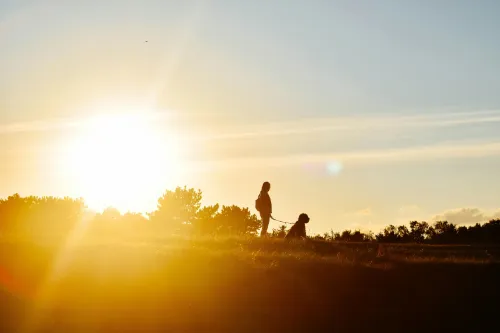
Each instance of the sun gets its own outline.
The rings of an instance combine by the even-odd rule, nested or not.
[[[155,120],[142,114],[104,115],[94,117],[86,122],[69,146],[69,160],[72,177],[76,187],[90,208],[99,210],[109,206],[117,208],[122,211],[143,211],[150,207],[154,207],[155,199],[169,186],[175,183],[181,169],[181,164],[178,147],[180,140],[176,140],[166,129],[155,125]]]

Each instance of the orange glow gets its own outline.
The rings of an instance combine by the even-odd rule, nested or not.
[[[68,149],[69,153],[68,164],[75,184],[90,207],[96,209],[102,209],[110,205],[122,210],[132,210],[144,207],[144,201],[148,198],[156,195],[171,183],[175,183],[175,179],[180,170],[181,164],[176,143],[173,138],[153,125],[152,119],[142,114],[130,114],[108,115],[96,117],[85,123],[81,132],[77,134],[77,139],[69,143]]]

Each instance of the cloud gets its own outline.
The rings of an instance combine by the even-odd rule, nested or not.
[[[355,132],[380,129],[395,130],[414,128],[448,127],[462,125],[500,122],[500,110],[480,110],[468,112],[435,112],[431,114],[396,116],[389,114],[350,116],[342,116],[322,118],[317,117],[283,121],[248,124],[230,124],[229,130],[225,128],[216,128],[217,134],[203,134],[191,136],[189,140],[200,141],[258,138],[266,137],[308,134],[326,132]],[[22,122],[0,125],[0,134],[23,132],[57,130],[76,126],[87,121],[88,119],[57,119],[39,120],[28,122]],[[149,112],[150,120],[172,120],[172,118],[185,118],[185,114],[180,112],[165,111]]]
[[[483,211],[478,208],[460,208],[446,211],[441,214],[436,215],[432,217],[432,221],[447,221],[459,225],[466,225],[479,223],[483,223],[493,219],[500,218],[500,210],[489,214]]]
[[[358,210],[345,213],[344,216],[347,219],[351,221],[350,226],[350,228],[359,229],[362,227],[366,230],[367,230],[373,225],[371,219],[374,215],[375,214],[373,210],[369,207]]]
[[[72,121],[67,119],[63,120],[59,119],[54,119],[50,120],[40,120],[28,122],[22,122],[0,125],[0,134],[4,134],[25,132],[29,132],[50,131],[63,129],[78,126],[79,122],[74,120]]]
[[[8,124],[0,125],[0,134],[7,134],[27,132],[33,132],[54,131],[72,128],[77,128],[86,126],[96,120],[108,117],[113,120],[114,114],[110,114],[108,115],[99,115],[83,118],[58,118],[42,120],[38,120],[25,122],[17,122]],[[152,122],[170,118],[171,112],[156,111],[158,112],[152,112],[137,114],[139,118]],[[127,113],[118,115],[121,117],[126,117]],[[133,112],[127,115],[134,115]]]
[[[414,161],[459,158],[476,158],[500,155],[500,142],[492,142],[482,141],[474,142],[454,141],[448,143],[425,146],[421,146],[393,149],[367,150],[359,151],[335,152],[319,154],[292,154],[268,157],[255,156],[253,157],[221,159],[213,161],[199,161],[199,166],[204,169],[247,168],[257,168],[280,167],[290,165],[299,165],[319,163],[328,163],[332,161],[336,161],[342,164],[359,165],[393,162]]]
[[[440,112],[424,115],[417,115],[397,116],[385,114],[381,114],[374,116],[353,116],[318,118],[306,118],[290,121],[285,121],[239,126],[237,131],[233,130],[229,132],[199,137],[200,140],[234,139],[271,136],[281,136],[336,131],[352,131],[382,129],[388,129],[444,127],[473,124],[500,122],[500,110],[486,110],[482,111],[451,113]]]
[[[326,165],[330,173],[338,173],[346,164],[350,166],[394,162],[430,160],[460,158],[477,158],[500,155],[500,142],[496,141],[468,141],[464,140],[443,142],[429,145],[363,150],[334,151],[323,153],[303,153],[285,154],[270,156],[247,156],[239,158],[224,158],[212,160],[193,160],[192,168],[205,170],[235,168],[257,168],[280,167],[290,165]],[[495,122],[500,121],[500,111],[479,111],[464,113],[455,113],[396,117],[392,116],[363,116],[337,117],[321,119],[314,118],[297,121],[275,123],[270,125],[262,124],[258,126],[263,130],[254,132],[222,133],[217,137],[221,138],[242,137],[259,135],[280,135],[296,133],[304,133],[325,130],[333,128],[343,130],[357,130],[361,128],[396,128],[416,126],[449,126],[457,124],[468,124],[482,122]],[[88,118],[56,119],[0,125],[0,134],[21,132],[58,130],[84,126],[94,118]],[[171,126],[173,121],[185,117],[175,112],[159,111],[140,115],[151,122],[168,121]],[[200,138],[210,138],[210,136],[203,136]]]
[[[343,216],[344,219],[350,222],[348,225],[348,228],[355,230],[361,229],[367,231],[373,226],[372,219],[376,213],[370,207],[366,207],[355,211],[349,211],[344,213]]]
[[[358,211],[353,214],[353,215],[358,216],[370,216],[372,215],[372,211],[371,208],[367,207],[369,208],[365,208]]]

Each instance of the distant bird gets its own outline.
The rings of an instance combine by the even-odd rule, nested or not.
[[[147,39],[145,42],[146,43],[148,43]]]

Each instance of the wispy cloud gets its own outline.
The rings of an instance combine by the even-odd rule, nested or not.
[[[364,217],[371,216],[372,214],[372,210],[370,207],[366,207],[368,208],[361,209],[352,213],[346,215],[351,216]]]
[[[244,168],[277,167],[291,165],[301,165],[319,163],[328,163],[333,161],[337,161],[343,164],[371,164],[420,160],[460,158],[476,158],[500,155],[500,142],[464,142],[460,141],[434,145],[403,148],[340,152],[334,152],[318,154],[292,154],[269,157],[263,157],[257,156],[251,157],[222,159],[214,161],[201,162],[204,168]]]
[[[439,113],[423,115],[417,115],[397,116],[385,114],[386,115],[371,115],[318,118],[306,118],[290,121],[286,121],[265,123],[261,123],[250,125],[238,126],[230,131],[207,136],[200,137],[199,139],[211,140],[222,139],[231,139],[274,136],[281,136],[336,131],[353,131],[373,129],[392,129],[415,128],[448,127],[453,126],[500,122],[500,110],[486,110],[481,111],[450,113]]]
[[[110,114],[108,115],[99,115],[83,118],[55,118],[51,119],[22,122],[16,122],[8,124],[0,124],[0,134],[11,134],[27,132],[39,132],[63,130],[73,128],[85,127],[95,121],[103,118],[105,119],[109,118],[110,119],[123,117],[127,117],[127,114],[116,115]],[[132,114],[132,115],[137,116],[144,120],[153,122],[168,119],[172,116],[172,112],[162,111],[150,112],[136,115]]]
[[[196,136],[191,139],[204,140],[231,139],[305,134],[334,131],[355,131],[373,129],[394,129],[443,127],[500,122],[500,110],[485,110],[481,111],[450,113],[438,113],[423,115],[416,115],[396,116],[388,114],[350,116],[319,118],[304,118],[290,121],[268,122],[249,124],[232,124],[228,129],[211,126],[218,133]],[[67,118],[65,119],[51,119],[12,123],[0,125],[0,134],[24,132],[57,130],[84,125],[90,118]],[[195,114],[188,117],[180,112],[166,111],[148,112],[146,116],[152,121],[179,119],[187,120],[191,123],[195,122],[199,117],[200,121],[211,124],[206,114]]]
[[[28,132],[51,131],[59,130],[74,127],[80,126],[80,121],[76,120],[60,119],[52,119],[50,120],[42,120],[26,122],[20,122],[2,125],[0,125],[0,134],[6,134]]]

